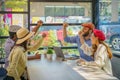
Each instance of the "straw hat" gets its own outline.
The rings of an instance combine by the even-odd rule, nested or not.
[[[29,32],[28,29],[24,28],[20,28],[17,32],[16,34],[17,34],[18,41],[17,39],[16,44],[20,44],[31,37],[32,36],[34,35],[34,32]]]

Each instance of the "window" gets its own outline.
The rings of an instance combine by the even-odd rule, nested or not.
[[[99,8],[100,12],[99,10],[100,14],[99,18],[100,20],[100,27],[99,28],[105,33],[107,40],[105,41],[109,44],[113,51],[120,51],[120,1],[118,0],[105,0],[107,1],[103,0],[100,0],[99,5],[100,7]]]
[[[65,16],[77,16],[75,15],[74,14],[75,10],[74,6],[65,6]]]
[[[54,6],[45,6],[45,16],[50,16],[54,17],[54,14],[55,10]]]
[[[31,5],[31,13],[30,11],[31,15],[30,14],[31,18],[31,22],[32,24],[36,23],[39,19],[43,20],[44,23],[61,23],[65,22],[72,23],[80,23],[93,21],[91,19],[92,16],[90,15],[92,15],[91,12],[91,3],[87,2],[89,3],[84,3],[82,2],[78,3],[66,2],[68,3],[61,2],[57,3],[59,2],[51,2],[53,3],[47,2],[32,2]]]
[[[63,39],[63,31],[62,26],[58,25],[54,25],[52,26],[41,26],[39,29],[39,30],[34,39],[36,40],[39,36],[40,35],[43,33],[47,34],[47,36],[44,40],[42,45],[40,46],[43,47],[51,47],[55,46],[64,47],[74,47],[78,45],[76,44],[75,44],[71,43],[73,44],[65,42]],[[83,27],[76,25],[70,25],[67,29],[67,34],[70,36],[74,36],[78,34],[78,31]],[[79,54],[78,50],[76,49],[71,49],[71,50],[67,50],[68,53],[70,51],[70,53],[74,53]],[[34,26],[30,26],[33,28],[34,28]],[[34,44],[34,41],[33,42]]]
[[[55,13],[54,11],[55,17],[64,17],[65,9],[64,11],[64,6],[54,6],[55,8]]]
[[[68,30],[67,30],[69,35],[72,36],[76,35],[81,28],[81,26],[79,25],[75,25],[78,24],[86,22],[90,22],[92,21],[91,17],[92,19],[92,13],[91,2],[80,2],[76,3],[72,2],[33,2],[29,5],[31,6],[30,8],[31,12],[30,10],[31,25],[30,29],[33,29],[34,28],[33,24],[36,24],[38,20],[42,20],[44,23],[45,24],[41,27],[40,28],[38,33],[37,33],[38,35],[44,33],[48,34],[47,35],[47,36],[44,41],[42,47],[46,47],[44,46],[50,47],[55,46],[68,47],[72,47],[77,46],[76,44],[72,44],[64,42],[63,37],[62,23],[65,22],[72,24],[75,24],[73,25],[69,25]],[[72,50],[68,50],[67,52],[79,54],[78,50],[76,48],[75,50],[71,49]]]
[[[23,1],[17,0],[8,0],[4,1],[6,0],[1,0],[0,3],[0,11],[17,11],[18,12],[23,11],[27,11],[27,0],[21,0]]]
[[[25,14],[14,14],[8,13],[10,14],[0,14],[0,27],[1,33],[0,31],[0,36],[9,36],[8,32],[9,30],[9,26],[12,25],[18,25],[22,27],[27,27],[28,25],[27,15]]]
[[[0,48],[3,47],[4,47],[4,43],[6,39],[9,35],[9,26],[12,25],[20,25],[22,27],[27,27],[28,29],[28,0],[0,0],[0,46],[1,44]]]

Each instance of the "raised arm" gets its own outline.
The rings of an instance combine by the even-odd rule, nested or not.
[[[67,31],[68,23],[63,23],[63,37],[66,42],[72,43],[76,43],[76,40],[78,36],[74,36],[70,37],[67,35]]]
[[[107,55],[106,51],[107,52],[105,47],[103,46],[102,45],[96,53],[95,61],[87,62],[84,63],[89,66],[90,65],[95,65],[101,68],[105,65],[105,56],[107,59],[107,57],[106,53]]]
[[[67,36],[67,31],[68,23],[63,23],[63,38],[65,39]]]
[[[84,32],[80,31],[79,34],[81,44],[82,44],[80,48],[84,51],[84,53],[88,55],[92,55],[92,48],[87,45],[85,41],[83,36]]]
[[[40,26],[41,27],[43,23],[42,19],[41,21],[40,19],[37,23],[37,25],[33,28],[32,32],[36,32],[33,34],[36,34]]]
[[[35,51],[39,48],[43,41],[46,36],[46,35],[47,34],[43,33],[41,38],[39,38],[36,42],[35,40],[35,44],[31,46],[28,46],[28,51]]]

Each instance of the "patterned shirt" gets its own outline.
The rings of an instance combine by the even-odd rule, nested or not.
[[[80,58],[82,58],[88,61],[93,61],[93,58],[92,57],[85,54],[82,49],[80,49],[81,44],[79,36],[77,35],[78,36],[68,37],[68,36],[64,38],[65,41],[71,43],[76,43],[77,44],[80,55]],[[91,40],[85,40],[86,43],[90,46],[91,46]]]
[[[15,43],[12,39],[8,38],[5,43],[4,52],[5,50],[6,55],[5,60],[5,67],[7,67],[9,62],[8,63],[8,58],[11,50],[14,45],[14,43]]]

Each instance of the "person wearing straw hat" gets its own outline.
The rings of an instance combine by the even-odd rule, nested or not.
[[[11,25],[9,29],[9,37],[6,41],[5,43],[4,50],[6,54],[5,61],[5,67],[6,69],[9,63],[8,58],[8,57],[10,53],[10,52],[14,45],[16,41],[17,37],[16,36],[16,32],[22,27],[18,25]],[[33,29],[32,31],[36,33],[34,33],[35,35],[38,30],[40,26],[41,27],[43,23],[42,19],[41,21],[40,19],[37,23],[37,24]],[[39,58],[40,55],[39,54],[35,54],[35,56],[32,56],[28,57],[29,60]]]
[[[5,69],[8,65],[9,61],[8,62],[8,57],[12,48],[14,45],[17,38],[16,35],[17,30],[18,30],[22,27],[18,25],[11,25],[9,29],[9,37],[6,41],[5,43],[4,50],[6,54],[5,61]]]
[[[81,44],[80,40],[79,35],[72,36],[68,36],[67,33],[67,31],[68,23],[64,23],[63,26],[63,33],[64,41],[68,42],[69,43],[73,43],[77,44],[78,50],[79,50],[80,58],[81,60],[81,58],[86,60],[89,61],[93,61],[93,58],[92,57],[85,54],[82,49],[80,49]],[[86,23],[81,24],[82,28],[82,30],[86,33],[83,35],[85,39],[86,44],[87,43],[90,47],[91,45],[90,35],[92,31],[95,27],[93,23],[88,22]],[[80,31],[81,31],[81,30],[80,29]]]
[[[9,66],[7,68],[7,74],[6,78],[14,78],[14,80],[21,80],[20,78],[23,74],[25,70],[26,66],[27,59],[27,55],[24,53],[27,53],[29,51],[34,51],[38,49],[42,42],[44,38],[45,36],[46,38],[46,34],[42,34],[42,37],[39,38],[33,46],[29,46],[28,44],[29,40],[34,34],[36,32],[29,32],[28,29],[24,28],[20,28],[17,32],[17,34],[16,34],[18,39],[17,40],[15,44],[15,45],[11,51],[8,59],[9,61]],[[4,80],[6,80],[5,78]]]
[[[96,29],[94,29],[92,34],[91,37],[92,47],[89,47],[86,43],[83,37],[84,32],[82,30],[79,35],[80,39],[80,41],[82,44],[80,48],[85,51],[83,52],[86,53],[88,55],[92,55],[94,59],[94,61],[86,62],[88,61],[82,60],[81,60],[80,64],[90,66],[96,66],[100,68],[100,69],[105,71],[107,73],[112,75],[112,72],[111,61],[110,61],[112,57],[112,53],[110,49],[105,43],[104,40],[105,42],[105,37],[104,33],[100,30]]]

